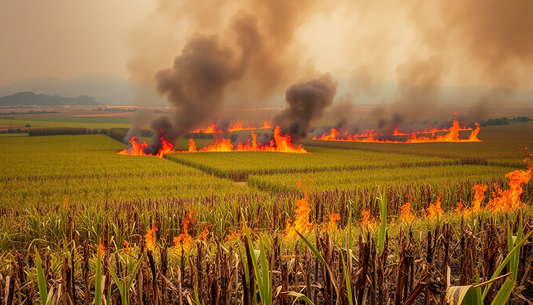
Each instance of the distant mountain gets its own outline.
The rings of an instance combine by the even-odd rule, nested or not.
[[[66,80],[62,80],[58,78],[46,77],[33,78],[23,81],[18,82],[5,86],[0,86],[0,96],[11,95],[20,92],[30,91],[37,94],[56,95],[67,97],[90,96],[102,104],[107,105],[135,105],[140,103],[145,104],[167,104],[166,99],[160,97],[152,90],[148,90],[140,85],[133,84],[127,79],[119,75],[101,74],[88,74],[80,77]]]
[[[0,97],[0,105],[5,106],[28,106],[32,105],[39,106],[55,106],[64,105],[87,106],[100,105],[94,98],[87,96],[81,96],[74,98],[63,97],[57,95],[51,96],[43,94],[38,95],[32,92],[20,92],[15,94],[2,97]]]

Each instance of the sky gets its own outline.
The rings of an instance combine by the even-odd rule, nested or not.
[[[0,86],[34,77],[54,77],[65,79],[77,77],[90,73],[98,73],[117,74],[128,78],[126,62],[132,54],[128,41],[131,33],[156,6],[156,0],[47,0],[43,1],[33,0],[0,0]]]
[[[255,20],[264,40],[258,62],[269,56],[273,74],[279,81],[268,86],[256,85],[261,81],[270,82],[274,80],[250,76],[254,69],[261,69],[258,63],[253,64],[243,78],[229,85],[230,91],[246,97],[241,87],[254,87],[253,95],[279,91],[294,82],[308,79],[317,73],[331,72],[335,78],[351,78],[355,89],[370,95],[380,90],[380,84],[387,80],[399,84],[400,90],[408,91],[410,86],[473,86],[478,85],[525,90],[533,90],[533,5],[533,1],[426,1],[414,0],[384,1],[328,1],[304,0],[286,4],[276,0],[267,5],[265,1],[219,0],[180,1],[176,0],[0,0],[0,86],[34,77],[53,77],[68,79],[91,73],[117,74],[155,87],[154,75],[160,70],[171,67],[173,58],[180,55],[183,48],[196,33],[219,35],[221,42],[238,54],[231,25],[238,14],[250,14]]]

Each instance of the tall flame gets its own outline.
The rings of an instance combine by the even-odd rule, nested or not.
[[[297,209],[296,210],[294,223],[291,224],[291,220],[287,218],[286,225],[286,238],[296,237],[299,235],[295,232],[297,231],[303,234],[303,233],[308,232],[312,230],[313,226],[309,221],[310,210],[310,206],[309,199],[306,191],[304,198],[300,199],[296,201],[296,205]]]
[[[421,213],[426,217],[429,219],[433,219],[437,217],[442,217],[440,216],[444,215],[444,211],[441,207],[441,202],[442,192],[439,192],[438,198],[434,204],[430,204],[430,205],[426,210],[422,210]]]
[[[192,237],[188,233],[190,223],[191,225],[191,221],[194,217],[194,211],[191,211],[189,214],[184,216],[182,222],[182,232],[178,237],[174,237],[173,242],[174,240],[174,245],[173,249],[178,255],[182,255],[183,254],[182,250],[185,251],[189,251],[192,245]]]
[[[156,246],[156,242],[155,233],[158,229],[157,228],[154,224],[151,229],[149,227],[145,236],[145,241],[146,247],[148,251],[152,251],[154,250]]]
[[[362,227],[364,230],[368,230],[370,225],[370,228],[373,228],[375,224],[374,223],[374,218],[375,217],[371,216],[371,211],[368,209],[366,209],[361,212],[361,213],[363,217],[362,222]]]
[[[203,225],[203,230],[199,237],[198,236],[198,240],[203,241],[207,241],[207,238],[210,232],[209,231],[209,224],[205,223]]]
[[[337,222],[340,218],[340,215],[336,213],[331,213],[329,216],[330,221],[327,224],[327,232],[331,234],[334,233],[336,233],[338,229]]]
[[[290,153],[308,153],[300,144],[296,147],[291,143],[291,139],[289,135],[283,136],[280,135],[281,131],[280,127],[276,126],[273,135],[275,139],[270,141],[270,145],[262,145],[256,141],[257,134],[252,132],[252,143],[248,142],[244,144],[241,141],[236,147],[232,144],[230,139],[217,139],[215,144],[203,148],[197,151],[194,140],[190,139],[189,142],[189,148],[186,152],[222,152],[245,151],[249,152],[254,151],[279,152]]]
[[[521,207],[522,204],[520,200],[521,194],[523,193],[522,184],[528,183],[532,176],[533,167],[529,167],[527,171],[519,170],[508,173],[505,176],[511,180],[508,183],[510,189],[503,191],[495,185],[495,190],[492,194],[492,198],[487,205],[487,208],[493,211],[497,212],[501,212],[508,211]]]
[[[412,201],[412,197],[410,194],[408,197],[408,202],[401,206],[401,219],[405,222],[409,224],[414,220],[415,216],[413,212],[411,211]]]

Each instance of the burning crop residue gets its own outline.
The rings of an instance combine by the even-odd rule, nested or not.
[[[253,123],[245,127],[244,126],[244,121],[239,122],[235,123],[229,127],[228,127],[226,131],[220,129],[218,125],[216,124],[211,124],[206,128],[200,128],[192,131],[191,133],[208,133],[206,134],[215,133],[221,133],[239,131],[244,130],[271,129],[271,125],[269,120],[268,119],[264,121],[262,126],[258,127],[253,126]]]
[[[173,153],[177,152],[173,148],[173,144],[165,139],[162,135],[162,131],[160,131],[160,136],[159,138],[160,142],[160,146],[157,152],[152,152],[145,141],[141,143],[137,137],[133,136],[130,140],[130,147],[117,153],[123,155],[144,156],[153,156],[161,158],[168,153]]]
[[[412,204],[412,197],[410,194],[408,197],[408,202],[401,206],[401,217],[400,217],[405,223],[410,224],[411,224],[415,217],[414,213],[411,210]]]
[[[240,142],[236,145],[232,144],[231,139],[216,139],[216,143],[200,149],[197,149],[196,145],[193,139],[189,139],[189,148],[185,151],[177,151],[173,149],[173,145],[162,136],[160,137],[161,145],[159,151],[154,154],[149,151],[149,147],[146,142],[140,143],[137,137],[132,137],[130,141],[131,147],[118,152],[118,154],[140,156],[151,156],[162,157],[168,153],[187,153],[210,152],[272,152],[295,153],[309,153],[300,145],[296,146],[291,142],[291,138],[289,135],[283,136],[281,134],[281,128],[277,125],[273,134],[273,138],[269,143],[264,145],[257,142],[257,135],[252,131],[251,135],[252,141],[249,140],[245,143]]]
[[[249,152],[255,152],[259,151],[270,152],[299,153],[308,153],[301,145],[295,146],[292,144],[290,135],[281,136],[281,130],[279,126],[276,126],[273,135],[274,139],[270,141],[269,145],[263,145],[257,142],[257,134],[252,132],[252,141],[244,144],[240,141],[238,145],[233,145],[230,139],[217,139],[215,144],[197,150],[194,142],[191,138],[189,141],[189,148],[186,152],[190,153],[195,152],[230,152],[234,151]]]
[[[173,239],[174,244],[173,251],[179,255],[182,255],[184,251],[189,251],[192,246],[192,236],[188,234],[189,228],[195,221],[195,212],[190,210],[189,215],[184,216],[182,222],[182,233],[178,236]]]
[[[435,203],[430,205],[427,209],[423,210],[421,210],[421,214],[425,217],[430,220],[434,219],[438,217],[442,217],[443,216],[445,212],[444,211],[441,207],[442,202],[441,200],[442,196],[442,192],[439,192],[438,198],[437,199]]]
[[[299,237],[297,231],[303,234],[308,232],[313,229],[313,224],[309,222],[309,216],[311,211],[310,206],[309,199],[306,191],[304,198],[300,199],[296,201],[296,205],[297,209],[296,209],[294,222],[292,224],[290,219],[287,219],[286,227],[286,231],[285,238],[287,239]]]
[[[510,179],[509,183],[509,190],[503,191],[495,185],[495,190],[492,194],[492,197],[487,205],[487,208],[495,212],[503,212],[513,210],[522,206],[520,198],[523,192],[522,184],[528,183],[532,176],[533,168],[530,165],[527,171],[519,170],[508,173],[506,177]]]
[[[332,128],[329,134],[324,134],[320,137],[314,137],[313,140],[335,141],[354,142],[394,143],[421,143],[444,142],[481,142],[477,137],[480,130],[479,124],[476,123],[476,127],[475,131],[470,128],[461,128],[458,120],[454,118],[453,126],[448,129],[438,129],[434,128],[430,131],[426,130],[412,133],[410,138],[406,140],[398,140],[380,139],[376,137],[379,136],[384,137],[386,135],[375,133],[373,129],[368,130],[364,133],[350,135],[346,131],[343,136],[340,136],[339,128]],[[459,131],[466,131],[469,130],[473,130],[467,139],[459,139]],[[392,132],[392,136],[404,136],[410,134],[399,132],[397,128]],[[449,132],[444,135],[434,135],[438,132]],[[421,134],[427,134],[431,132],[431,136],[417,136]]]

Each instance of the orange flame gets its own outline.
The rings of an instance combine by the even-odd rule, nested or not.
[[[230,230],[230,235],[226,237],[225,241],[233,241],[239,239],[240,239],[241,233],[237,230]]]
[[[151,229],[149,227],[147,230],[147,234],[146,232],[145,239],[146,247],[148,251],[153,251],[156,247],[156,243],[155,232],[158,230],[156,226],[154,224]]]
[[[280,135],[281,131],[280,127],[276,126],[274,133],[274,140],[270,141],[270,145],[265,145],[257,144],[256,139],[257,135],[252,132],[252,145],[249,140],[245,145],[241,141],[236,147],[232,144],[230,139],[217,139],[215,145],[210,145],[199,150],[197,150],[194,142],[191,138],[189,141],[189,148],[186,152],[215,152],[252,151],[282,152],[289,153],[308,153],[300,144],[296,148],[291,142],[289,134],[284,137]]]
[[[374,221],[375,221],[374,217],[371,216],[371,211],[368,209],[366,209],[361,212],[361,213],[363,217],[362,222],[362,226],[364,230],[368,230],[369,226],[372,228],[375,226]]]
[[[457,206],[455,210],[457,214],[458,214],[464,217],[469,217],[473,214],[471,213],[476,213],[481,212],[483,208],[481,205],[484,198],[484,192],[487,190],[488,186],[479,185],[475,185],[473,188],[475,191],[474,199],[472,203],[472,208],[467,208],[460,202],[457,203]]]
[[[198,238],[198,240],[207,242],[207,236],[208,236],[210,232],[209,231],[209,224],[205,223],[203,225],[203,230],[201,234]]]
[[[334,233],[336,233],[338,229],[337,223],[336,222],[340,219],[340,215],[336,213],[331,213],[329,216],[330,221],[327,224],[327,232],[331,234]]]
[[[126,240],[125,239],[123,244],[125,248],[125,252],[128,253],[130,252],[130,243]]]
[[[481,211],[482,209],[481,204],[484,198],[484,192],[487,190],[488,186],[476,185],[475,185],[473,189],[475,190],[474,200],[472,204],[472,212],[477,213]]]
[[[444,211],[441,207],[441,200],[442,192],[439,192],[439,195],[435,203],[430,205],[425,211],[423,209],[421,212],[423,215],[429,219],[433,219],[437,217],[437,216],[442,217],[440,216],[444,215]]]
[[[107,239],[103,238],[100,238],[99,247],[99,253],[101,258],[103,258],[105,256],[107,249],[105,241]]]
[[[145,156],[154,156],[152,153],[146,153],[145,149],[148,146],[146,142],[141,143],[135,135],[130,140],[131,147],[129,147],[117,153],[122,155]],[[158,152],[155,156],[160,158],[163,158],[164,155],[168,153],[173,153],[177,152],[173,148],[173,144],[165,140],[164,137],[160,137],[161,146]]]
[[[470,217],[472,213],[471,209],[464,207],[464,206],[461,202],[457,202],[457,206],[455,209],[456,213],[460,215],[461,216],[466,217]]]
[[[533,169],[532,167],[529,167],[527,171],[518,170],[506,174],[506,177],[510,179],[508,183],[510,189],[503,191],[495,185],[495,192],[492,193],[492,197],[487,206],[490,210],[497,212],[501,212],[508,211],[518,208],[520,208],[522,204],[520,200],[521,194],[523,193],[522,184],[528,183],[531,178]]]
[[[414,220],[415,216],[413,212],[411,210],[412,202],[412,198],[409,194],[408,198],[408,202],[401,206],[401,219],[405,222],[409,224]]]
[[[188,233],[189,228],[189,224],[194,221],[195,215],[194,211],[190,211],[188,215],[184,216],[182,222],[182,232],[178,237],[174,237],[173,242],[174,240],[174,245],[173,249],[178,255],[182,255],[182,249],[185,251],[191,250],[190,249],[192,245],[192,238]]]
[[[459,131],[472,130],[471,128],[463,129],[459,126],[459,121],[454,119],[452,128],[439,130],[434,128],[430,131],[426,130],[422,132],[413,132],[410,138],[405,141],[393,140],[382,140],[374,138],[379,134],[375,133],[373,129],[369,130],[365,133],[360,134],[356,134],[352,136],[345,133],[345,137],[341,138],[338,137],[339,133],[338,129],[332,128],[329,134],[324,133],[320,138],[314,137],[313,140],[339,141],[354,142],[365,142],[388,143],[416,143],[439,142],[481,142],[477,137],[480,130],[479,124],[476,122],[476,129],[472,131],[468,139],[459,139]],[[409,134],[402,133],[395,129],[392,135],[395,136],[403,136]],[[417,137],[417,134],[421,134],[423,133],[431,133],[431,137]],[[435,135],[435,132],[449,132],[444,135]]]
[[[246,127],[242,126],[244,125],[244,121],[239,122],[235,123],[228,128],[228,132],[231,132],[243,130],[269,129],[271,128],[271,126],[270,121],[268,119],[263,122],[263,126],[259,127],[254,127],[253,120],[251,124]],[[211,124],[206,128],[200,128],[192,131],[191,133],[201,133],[199,132],[208,133],[223,133],[225,132],[219,129],[217,124]]]
[[[295,204],[297,208],[296,210],[294,223],[291,224],[291,220],[287,218],[286,225],[286,234],[285,238],[296,237],[299,235],[295,232],[297,231],[303,234],[303,233],[308,232],[312,230],[313,226],[309,221],[310,210],[310,206],[309,199],[306,191],[304,198],[297,200]]]

